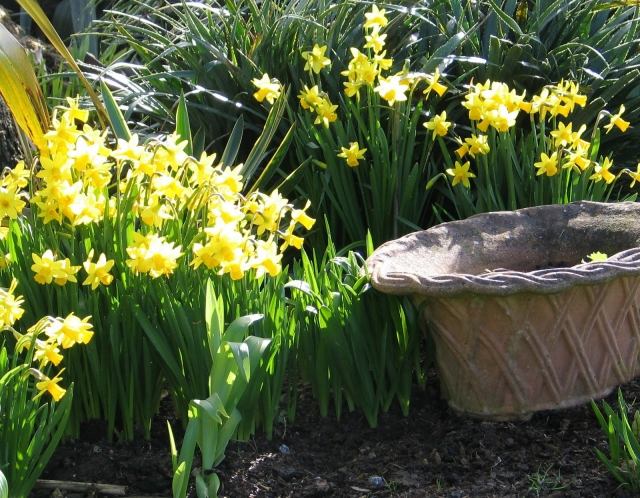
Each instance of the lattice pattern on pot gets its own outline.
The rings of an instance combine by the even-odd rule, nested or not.
[[[626,382],[640,373],[640,277],[618,278],[602,285],[578,286],[557,294],[536,294],[526,293],[500,297],[493,296],[444,298],[429,300],[423,311],[433,330],[443,391],[452,406],[459,410],[480,415],[505,417],[522,415],[537,410],[571,406],[605,395],[618,384]]]

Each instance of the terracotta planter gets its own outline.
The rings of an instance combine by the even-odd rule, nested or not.
[[[640,374],[640,204],[579,202],[574,204],[533,207],[512,212],[501,212],[478,215],[465,220],[447,223],[383,244],[367,261],[374,287],[383,292],[395,294],[412,294],[436,344],[436,355],[443,393],[452,408],[465,413],[495,419],[523,418],[535,411],[572,406],[606,395],[616,386]],[[598,263],[580,263],[595,250],[607,253],[609,260]]]

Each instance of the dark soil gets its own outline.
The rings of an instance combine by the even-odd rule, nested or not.
[[[426,391],[415,394],[410,416],[406,418],[394,409],[380,417],[378,429],[369,428],[363,416],[356,413],[345,415],[339,423],[333,418],[321,419],[311,398],[300,401],[296,423],[279,425],[271,442],[260,434],[248,443],[232,443],[218,472],[223,483],[221,496],[234,497],[362,496],[399,497],[485,497],[492,496],[623,497],[632,495],[623,493],[594,455],[593,447],[605,448],[605,439],[589,406],[554,412],[539,413],[527,422],[490,422],[458,417],[441,401],[433,378]],[[127,485],[128,496],[147,497],[171,496],[170,485],[171,466],[164,420],[157,420],[151,441],[110,445],[103,441],[90,441],[91,431],[86,429],[82,441],[65,443],[58,449],[43,478],[95,482]],[[629,404],[640,397],[640,378],[624,386],[623,391]],[[57,493],[56,497],[101,496]],[[53,496],[50,491],[39,491],[32,496]],[[615,404],[615,395],[608,401]]]

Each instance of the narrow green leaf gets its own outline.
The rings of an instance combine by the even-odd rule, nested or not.
[[[524,35],[520,27],[516,21],[502,10],[497,3],[493,0],[488,0],[493,10],[503,23],[504,23],[514,32],[520,36]]]
[[[242,114],[237,120],[232,130],[221,158],[222,165],[226,167],[232,167],[235,163],[239,149],[240,149],[244,127],[244,120]]]
[[[16,122],[36,146],[44,147],[44,134],[49,126],[49,118],[45,100],[40,88],[31,63],[24,49],[18,41],[4,26],[0,23],[0,93],[13,115]]]
[[[191,156],[193,153],[193,143],[189,118],[188,111],[184,94],[181,93],[176,114],[176,133],[179,137],[179,141],[187,141],[187,145],[185,148],[185,152]]]
[[[104,81],[100,82],[102,96],[105,106],[107,116],[112,129],[116,137],[125,140],[130,140],[131,136],[128,126],[125,119],[110,90]]]
[[[228,327],[224,333],[224,340],[230,342],[241,342],[245,339],[248,330],[251,325],[257,321],[263,319],[264,315],[260,314],[252,314],[250,315],[243,316],[233,321]]]
[[[3,474],[1,470],[0,471],[0,498],[9,498],[9,488],[7,480],[4,474]]]
[[[71,54],[44,12],[41,8],[36,0],[17,0],[18,4],[29,14],[50,42],[62,57],[71,67],[77,75],[91,99],[97,112],[102,125],[106,127],[108,124],[108,117],[104,106],[88,80],[84,75]]]

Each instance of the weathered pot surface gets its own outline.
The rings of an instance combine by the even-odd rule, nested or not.
[[[413,295],[423,318],[433,333],[443,393],[453,408],[466,413],[491,418],[520,418],[538,410],[571,406],[608,394],[615,386],[640,375],[640,204],[578,202],[567,205],[554,205],[478,215],[465,220],[446,223],[384,244],[367,260],[373,286],[382,292]],[[597,250],[610,256],[605,262],[581,263],[587,256]]]

